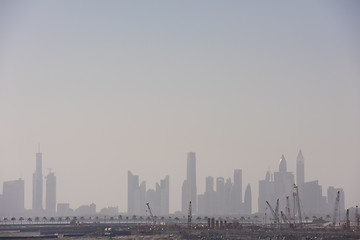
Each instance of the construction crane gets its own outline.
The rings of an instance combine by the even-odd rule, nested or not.
[[[287,217],[289,221],[289,224],[291,220],[290,205],[289,200],[289,196],[287,196],[286,199],[286,211]]]
[[[156,221],[152,213],[149,203],[146,203],[147,206],[151,217],[153,222],[153,224],[152,222],[153,228],[156,223]]]
[[[188,216],[188,227],[190,230],[191,227],[192,213],[191,201],[189,201]]]
[[[359,222],[360,218],[359,220],[358,206],[356,204],[355,217],[356,227],[356,231],[359,231]]]
[[[335,228],[336,223],[336,219],[338,211],[338,209],[340,198],[340,191],[338,191],[337,194],[335,202],[334,210],[333,219],[333,227]]]
[[[283,212],[284,211],[280,211],[281,215],[281,217],[284,223],[288,223],[290,226],[290,222],[286,216]]]
[[[356,231],[359,231],[359,219],[360,221],[358,211],[358,206],[356,205],[355,217],[356,227]]]
[[[286,213],[289,225],[289,228],[293,228],[295,223],[296,222],[292,223],[291,220],[291,212],[290,207],[289,196],[287,196],[286,199]],[[295,219],[294,220],[295,222]]]
[[[293,192],[294,200],[294,224],[295,222],[295,211],[296,213],[295,206],[295,200],[296,202],[298,215],[300,228],[302,225],[302,217],[301,212],[300,201],[298,189],[298,186],[294,184],[294,194]]]
[[[279,199],[277,199],[277,202],[275,210],[272,208],[268,201],[266,201],[266,202],[270,209],[273,215],[274,219],[274,223],[276,224],[280,224],[278,211],[279,207]]]

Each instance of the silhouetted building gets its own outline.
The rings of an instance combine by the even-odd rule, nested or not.
[[[316,216],[326,211],[326,197],[322,197],[322,186],[319,185],[317,179],[316,181],[306,182],[302,183],[301,187],[299,187],[299,197],[301,201],[302,206],[302,210],[305,214],[307,216]]]
[[[46,177],[46,207],[45,205],[46,213],[50,216],[55,216],[56,212],[56,177],[53,172],[50,172]]]
[[[247,214],[251,214],[252,212],[252,204],[251,189],[250,184],[248,184],[245,191],[244,202],[244,213]]]
[[[83,205],[79,207],[75,210],[75,214],[78,216],[92,216],[96,215],[96,205],[93,203],[89,205]]]
[[[129,170],[128,172],[128,214],[137,215],[144,215],[146,211],[146,203],[145,199],[146,189],[146,184],[147,183],[143,182],[139,185],[139,176],[135,175],[133,175]]]
[[[37,151],[36,156],[36,169],[34,174],[33,175],[33,195],[32,208],[34,213],[37,214],[41,214],[43,210],[43,184],[42,165],[42,153]]]
[[[70,208],[70,204],[68,203],[58,203],[57,206],[57,216],[62,217],[68,216],[72,216],[74,213],[73,214],[73,209]]]
[[[294,184],[295,182],[293,173],[287,171],[287,164],[284,155],[282,155],[279,164],[279,172],[275,172],[274,174],[275,194],[275,199],[270,200],[269,202],[275,202],[277,198],[278,200],[279,198],[279,209],[285,209],[286,205],[286,197],[288,196],[292,196],[294,188]]]
[[[215,213],[219,215],[221,215],[225,214],[225,181],[223,177],[217,177],[216,180],[216,209]]]
[[[234,172],[234,181],[233,186],[231,192],[231,212],[235,214],[237,214],[241,213],[242,205],[242,170],[240,169],[235,169]]]
[[[267,208],[266,201],[268,201],[274,203],[275,203],[275,184],[272,178],[270,171],[267,171],[266,175],[264,180],[260,180],[259,183],[259,187],[258,206],[258,212],[261,213],[265,213],[265,209]]]
[[[20,179],[19,180],[9,181],[4,182],[3,185],[3,195],[0,195],[0,216],[12,216],[10,217],[16,216],[14,217],[19,216],[23,214],[24,212],[24,180]]]
[[[198,213],[204,215],[209,215],[211,216],[215,214],[216,206],[216,193],[214,190],[214,178],[210,176],[209,175],[206,179],[205,193],[203,194],[198,195]]]
[[[185,181],[183,182],[182,191],[182,212],[187,214],[189,202],[190,200],[192,205],[192,210],[195,214],[197,211],[197,195],[196,174],[196,156],[195,152],[189,152],[187,155],[187,177]]]
[[[108,207],[106,208],[102,208],[99,213],[99,215],[106,216],[117,216],[119,212],[118,209],[118,207]]]
[[[160,180],[160,184],[156,182],[156,188],[155,190],[151,189],[147,190],[146,195],[146,200],[150,205],[153,214],[159,216],[164,216],[169,214],[169,176],[166,176],[164,180]]]

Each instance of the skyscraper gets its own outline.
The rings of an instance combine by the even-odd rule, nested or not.
[[[55,216],[56,212],[56,177],[53,172],[50,172],[46,177],[46,207],[45,205],[46,213],[50,216]]]
[[[188,204],[190,200],[192,205],[192,210],[193,212],[197,212],[197,196],[196,175],[196,156],[195,152],[188,152],[187,157],[187,179],[184,181],[182,189],[182,210],[185,214],[186,213],[188,209]]]
[[[145,200],[146,188],[146,184],[143,180],[139,186],[139,176],[137,175],[133,175],[130,170],[129,172],[128,170],[128,214],[143,215],[146,211],[146,204]]]
[[[232,213],[239,213],[241,212],[242,196],[242,170],[240,169],[235,169],[234,172],[234,183],[231,192],[231,209]]]
[[[23,214],[24,212],[24,180],[20,179],[19,180],[11,181],[7,181],[3,183],[3,190],[2,201],[0,204],[0,215],[5,216],[19,216]]]
[[[251,189],[250,184],[248,184],[245,191],[244,202],[244,213],[247,214],[251,214],[252,210],[252,204]]]
[[[286,198],[287,196],[291,196],[293,193],[294,184],[295,182],[293,173],[287,171],[287,164],[284,155],[282,155],[280,159],[279,168],[279,172],[275,172],[274,175],[275,192],[275,196],[274,203],[278,198],[279,200],[279,209],[285,209],[286,203]],[[268,202],[272,203],[272,200]]]
[[[296,164],[296,174],[297,182],[296,182],[299,187],[300,187],[304,184],[305,180],[304,173],[304,160],[301,149],[300,149],[297,157]]]
[[[36,169],[34,174],[33,175],[33,197],[32,208],[34,212],[38,214],[42,212],[43,208],[43,184],[42,165],[42,154],[39,148],[39,152],[36,153]]]
[[[160,180],[160,184],[156,182],[156,187],[154,191],[154,189],[150,189],[146,191],[146,203],[149,203],[151,207],[152,211],[153,214],[159,216],[165,216],[169,214],[169,176],[166,176],[164,179]]]
[[[271,175],[270,171],[267,171],[266,175],[264,180],[260,180],[259,182],[259,186],[258,205],[258,212],[260,213],[264,213],[266,208],[267,208],[266,201],[269,201],[272,205],[275,201],[275,184],[271,176]]]

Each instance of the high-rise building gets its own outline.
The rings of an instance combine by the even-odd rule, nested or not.
[[[304,166],[304,160],[301,149],[300,149],[297,157],[296,164],[296,177],[297,179],[296,184],[301,188],[305,181]]]
[[[19,180],[11,181],[7,181],[3,183],[3,194],[1,197],[2,200],[0,206],[0,215],[3,216],[19,216],[23,214],[24,212],[24,180],[20,179]]]
[[[33,195],[32,208],[34,212],[34,213],[39,214],[43,211],[43,184],[42,165],[42,153],[40,151],[36,153],[36,169],[34,174],[33,175]]]
[[[50,216],[55,216],[56,212],[56,177],[53,172],[50,172],[46,177],[46,200],[45,204],[46,213]]]
[[[207,176],[206,179],[206,191],[204,192],[213,192],[214,190],[214,178],[211,176]]]
[[[131,171],[128,171],[128,214],[143,215],[146,211],[146,203],[145,199],[146,189],[146,183],[143,181],[139,186],[139,176],[135,175],[132,174]]]
[[[189,201],[191,201],[192,209],[192,210],[195,214],[197,211],[197,195],[196,174],[196,156],[195,152],[188,152],[187,157],[187,177],[183,184],[182,191],[182,210],[185,214],[188,210]]]
[[[166,176],[164,179],[160,180],[160,184],[156,182],[156,187],[154,191],[154,189],[150,189],[146,191],[146,202],[150,204],[152,211],[153,214],[157,216],[165,216],[169,214],[169,176]]]
[[[211,176],[207,176],[206,179],[206,183],[205,190],[204,194],[202,194],[198,195],[198,213],[202,215],[214,215],[216,210],[216,200],[217,202],[216,196],[217,196],[215,191],[214,190],[214,178]]]
[[[264,180],[260,180],[259,183],[259,187],[258,206],[258,212],[260,213],[264,213],[266,208],[267,208],[266,201],[268,201],[271,203],[275,203],[275,184],[271,176],[271,175],[270,171],[267,171],[266,175]]]
[[[234,183],[231,192],[231,209],[232,213],[237,213],[237,214],[241,212],[242,198],[242,170],[240,169],[235,169],[234,172]]]
[[[216,208],[215,212],[220,215],[226,214],[225,213],[225,179],[222,177],[217,177],[216,180]]]
[[[247,214],[251,214],[252,212],[252,204],[251,189],[250,184],[248,184],[245,191],[244,202],[244,213]]]
[[[160,184],[157,184],[157,189],[159,190],[160,194],[160,213],[162,216],[170,214],[169,213],[169,176],[166,176],[165,179],[161,180],[160,179]]]
[[[287,164],[284,155],[282,155],[280,159],[279,166],[279,172],[275,172],[274,174],[275,194],[276,199],[279,199],[279,209],[285,209],[286,205],[286,197],[288,196],[292,196],[294,188],[294,175],[292,172],[288,172],[287,169]]]

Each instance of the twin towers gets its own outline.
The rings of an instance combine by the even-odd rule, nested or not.
[[[44,213],[43,204],[43,185],[42,162],[42,154],[39,150],[36,154],[36,169],[33,175],[33,188],[32,209],[33,213],[39,215]],[[56,213],[56,177],[52,171],[46,177],[46,189],[45,208],[45,212],[50,216],[54,216]]]

